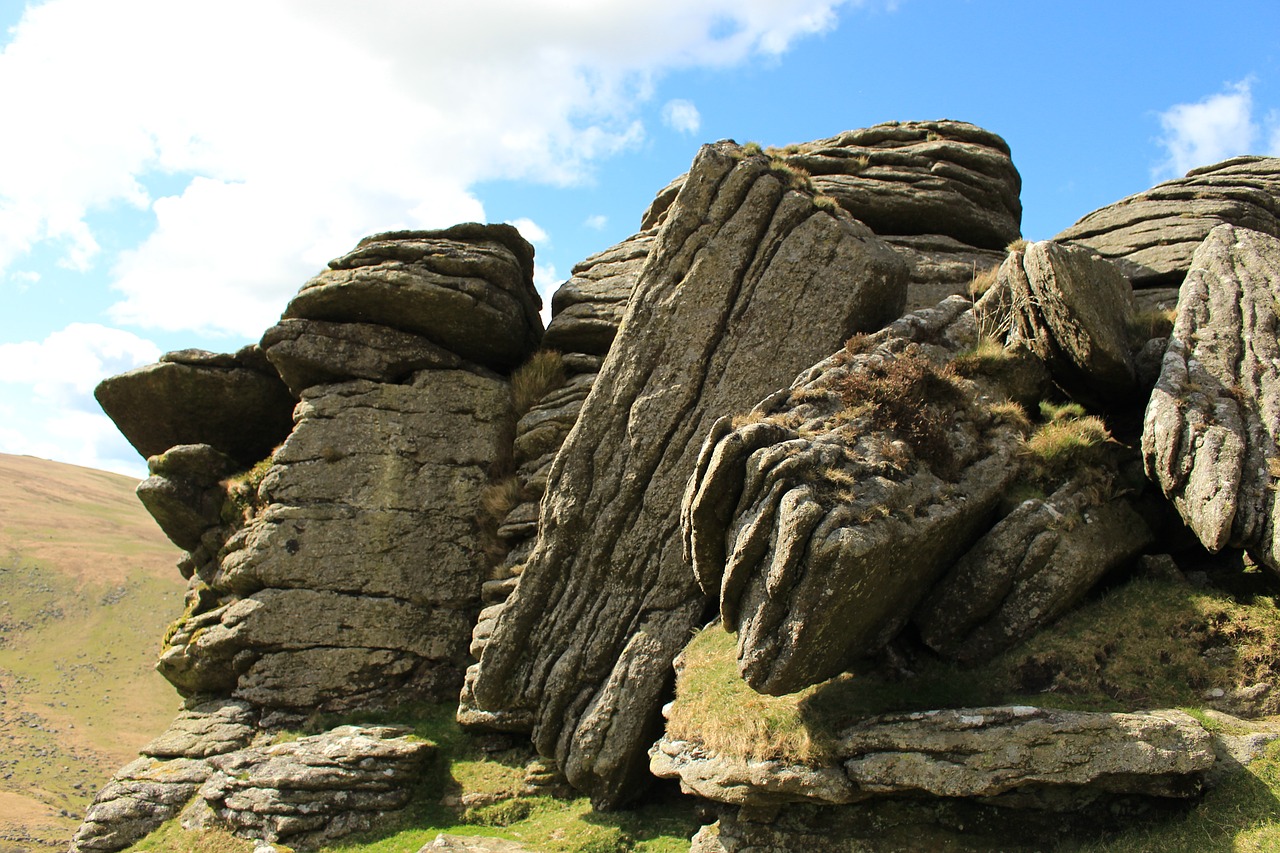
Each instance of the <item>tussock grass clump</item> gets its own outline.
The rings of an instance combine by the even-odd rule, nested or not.
[[[1155,338],[1168,337],[1172,332],[1177,313],[1176,309],[1164,310],[1155,309],[1137,313],[1128,323],[1130,343],[1134,348],[1140,347],[1148,341]]]
[[[242,526],[260,509],[259,488],[273,464],[273,454],[246,470],[221,481],[225,496],[220,514],[222,521],[226,524],[237,527]]]
[[[1024,436],[1032,433],[1034,426],[1026,411],[1019,403],[1012,401],[1003,401],[989,405],[988,411],[995,419],[1013,426],[1019,430]]]
[[[1024,238],[1019,238],[1009,243],[1006,247],[1006,251],[1011,253],[1018,251],[1024,251],[1030,244],[1030,242]]]
[[[969,294],[971,301],[975,301],[990,290],[999,281],[999,266],[979,271],[974,270],[969,287]]]
[[[1095,456],[1112,438],[1103,420],[1096,416],[1085,415],[1068,417],[1055,417],[1040,426],[1025,440],[1021,449],[1030,462],[1035,476],[1041,480],[1063,475],[1073,468]]]
[[[561,387],[566,383],[566,377],[562,355],[554,350],[539,350],[531,355],[525,363],[514,371],[511,377],[511,387],[513,406],[517,419],[523,416],[541,399],[551,391]]]
[[[973,348],[958,354],[951,362],[952,369],[962,376],[972,376],[976,374],[990,374],[998,371],[1007,365],[1015,356],[995,336],[980,336],[977,343]]]
[[[699,632],[683,653],[683,668],[677,678],[677,697],[667,723],[667,733],[672,738],[698,742],[721,754],[754,760],[775,759],[804,764],[818,763],[829,754],[830,735],[805,719],[799,706],[816,688],[812,686],[798,693],[778,697],[757,693],[748,687],[739,674],[736,658],[736,638],[717,625]]]
[[[949,366],[940,368],[921,352],[910,347],[897,357],[867,364],[843,379],[838,389],[846,409],[868,405],[872,421],[876,428],[897,433],[911,447],[917,458],[927,463],[935,474],[947,479],[955,477],[957,465],[949,437],[956,425],[955,413],[966,401]]]

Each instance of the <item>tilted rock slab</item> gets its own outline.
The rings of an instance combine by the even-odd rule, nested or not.
[[[520,364],[541,338],[540,299],[533,285],[533,249],[512,225],[468,223],[441,230],[392,232],[365,237],[352,252],[330,262],[329,269],[306,283],[286,308],[283,318],[375,324],[419,335],[464,359],[504,372]]]
[[[812,174],[814,188],[831,197],[879,235],[945,235],[977,248],[1000,249],[1019,237],[1022,210],[1020,200],[1021,178],[1012,162],[1008,145],[1000,136],[966,122],[944,121],[892,122],[842,133],[833,137],[781,150],[787,162]]]
[[[1057,381],[1078,397],[1096,397],[1106,401],[1122,401],[1136,389],[1136,374],[1129,341],[1129,325],[1136,311],[1131,285],[1112,264],[1083,249],[1042,241],[1012,252],[1001,267],[998,286],[1008,286],[1012,310],[1012,326],[1006,342],[1027,347],[1044,362]]]
[[[165,354],[159,363],[138,368],[102,381],[95,390],[95,398],[134,448],[144,457],[159,455],[178,445],[208,444],[246,468],[270,455],[271,450],[289,434],[295,399],[256,346],[250,346],[233,355],[187,350]]]
[[[697,448],[717,415],[747,407],[852,332],[884,324],[901,310],[904,267],[889,250],[845,214],[822,211],[805,192],[790,191],[763,156],[743,158],[735,145],[704,146],[668,214],[628,306],[617,338],[577,422],[551,469],[536,548],[486,647],[464,701],[486,712],[525,712],[535,719],[534,740],[540,752],[557,759],[570,781],[602,807],[615,806],[633,794],[645,774],[645,751],[657,730],[659,704],[671,678],[671,662],[701,617],[705,602],[681,553],[677,535],[679,496],[695,464]]]
[[[1280,528],[1275,484],[1280,469],[1280,353],[1276,335],[1280,324],[1280,238],[1224,224],[1214,229],[1195,254],[1180,294],[1177,318],[1145,416],[1142,445],[1146,469],[1206,548],[1214,553],[1228,546],[1246,548],[1255,559],[1280,572]]]
[[[1214,227],[1226,223],[1280,237],[1280,158],[1246,156],[1191,170],[1184,178],[1169,181],[1090,213],[1052,239],[1057,242],[1078,244],[1095,251],[1116,263],[1119,269],[1139,287],[1178,284],[1190,267],[1193,253]]]
[[[488,567],[476,537],[476,517],[490,468],[499,457],[510,405],[507,382],[458,369],[420,371],[409,385],[394,385],[361,380],[309,388],[298,408],[298,425],[274,458],[274,465],[259,489],[266,508],[228,540],[206,581],[214,596],[179,623],[157,667],[182,692],[233,695],[266,707],[307,712],[316,708],[339,710],[371,703],[402,702],[412,695],[444,697],[459,687],[471,627]]]
[[[191,825],[223,825],[239,836],[274,842],[284,842],[303,850],[356,831],[368,831],[383,814],[403,808],[412,797],[412,786],[435,747],[426,741],[405,737],[410,730],[392,727],[342,726],[323,733],[273,745],[245,749],[209,759],[214,771],[198,791],[216,819],[194,818]]]
[[[978,541],[931,591],[913,618],[925,643],[942,654],[968,663],[985,660],[1025,639],[1075,605],[1101,577],[1139,553],[1155,539],[1151,529],[1117,484],[1115,472],[1100,464],[1083,468],[1047,498],[1025,500]]]
[[[733,805],[770,806],[785,802],[849,803],[890,796],[927,796],[947,798],[975,798],[1014,805],[1035,805],[1046,791],[1064,792],[1082,801],[1104,794],[1136,794],[1165,797],[1190,797],[1199,792],[1204,775],[1214,766],[1215,754],[1211,736],[1189,714],[1176,710],[1130,713],[1071,712],[1025,706],[1003,706],[882,715],[836,732],[831,758],[802,770],[805,778],[820,780],[819,784],[793,784],[800,777],[781,762],[756,762],[718,756],[697,744],[663,738],[651,751],[651,769],[659,777],[679,779],[685,791]]]
[[[904,432],[879,421],[869,398],[844,390],[861,376],[888,386],[912,374],[942,369],[957,352],[974,344],[977,334],[969,301],[954,296],[936,307],[910,314],[861,342],[855,355],[846,348],[802,373],[789,390],[759,404],[747,423],[735,429],[728,418],[719,420],[706,438],[683,500],[681,519],[686,549],[703,590],[718,598],[725,628],[739,633],[738,656],[741,675],[754,690],[773,694],[790,693],[844,671],[853,661],[875,653],[894,637],[928,589],[989,525],[1001,497],[1018,473],[1019,432],[986,412],[981,388],[956,376],[911,386],[906,404],[913,410],[932,405],[949,420],[922,447],[910,448]]]

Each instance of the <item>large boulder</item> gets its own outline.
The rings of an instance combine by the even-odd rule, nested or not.
[[[933,582],[987,529],[1007,488],[1019,477],[1020,429],[992,413],[987,389],[950,371],[947,364],[959,353],[976,345],[977,329],[968,301],[954,296],[936,307],[910,314],[880,332],[857,340],[798,376],[790,390],[765,400],[736,427],[724,417],[709,432],[685,494],[681,515],[685,546],[702,589],[718,599],[726,629],[739,632],[738,655],[742,676],[755,690],[775,694],[790,693],[838,674],[856,660],[875,653],[896,635]]]
[[[1008,287],[1012,318],[1007,343],[1025,346],[1044,362],[1057,381],[1078,399],[1125,400],[1136,388],[1136,371],[1130,348],[1130,326],[1136,311],[1131,285],[1112,264],[1083,249],[1063,246],[1043,240],[1011,252],[1000,269],[998,287]]]
[[[207,444],[247,467],[264,458],[290,433],[295,399],[255,345],[232,355],[190,350],[168,353],[156,364],[140,367],[102,381],[95,390],[95,398],[142,457],[157,456],[178,445]]]
[[[1246,156],[1191,170],[1184,178],[1169,181],[1090,213],[1052,239],[1056,242],[1081,245],[1113,261],[1137,288],[1179,283],[1190,267],[1193,253],[1214,227],[1226,223],[1280,237],[1280,159]]]
[[[330,262],[328,269],[306,283],[286,308],[283,318],[382,325],[418,335],[463,358],[496,370],[510,371],[533,351],[541,338],[540,299],[533,284],[533,248],[510,225],[468,223],[441,230],[391,232],[364,238],[353,251]]]
[[[547,328],[543,343],[544,347],[563,352],[575,352],[599,355],[607,355],[641,271],[656,239],[656,225],[580,262],[573,267],[572,276],[558,288],[552,299],[552,319]]]
[[[421,768],[436,749],[430,742],[408,736],[410,730],[384,726],[342,726],[326,732],[276,744],[239,750],[209,759],[214,771],[198,790],[209,811],[187,819],[193,825],[228,827],[234,834],[271,843],[285,842],[302,851],[354,832],[369,830],[387,814],[407,806]]]
[[[1160,376],[1146,410],[1142,447],[1148,475],[1157,483],[1204,546],[1214,553],[1228,546],[1246,548],[1255,559],[1280,572],[1280,511],[1275,484],[1280,471],[1280,354],[1276,338],[1280,312],[1280,238],[1227,224],[1213,229],[1195,253],[1179,297],[1177,319],[1164,356]]]
[[[787,162],[812,174],[814,186],[879,234],[908,235],[946,235],[976,248],[1001,249],[1019,237],[1022,210],[1020,200],[1021,178],[1012,162],[1008,144],[997,135],[965,122],[944,120],[921,122],[889,122],[781,150]]]
[[[670,209],[631,298],[617,338],[574,427],[551,468],[537,543],[515,592],[498,620],[470,683],[470,704],[485,711],[529,713],[538,750],[559,760],[570,781],[601,806],[615,806],[634,793],[645,772],[644,752],[658,727],[658,707],[671,678],[671,662],[700,618],[705,603],[675,538],[679,497],[696,460],[697,449],[717,415],[745,408],[858,329],[875,329],[901,311],[905,270],[891,251],[842,211],[818,207],[797,176],[771,168],[771,160],[723,143],[703,148]]]

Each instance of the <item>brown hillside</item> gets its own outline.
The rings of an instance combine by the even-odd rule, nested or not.
[[[177,695],[152,669],[163,626],[180,612],[183,583],[174,566],[180,552],[165,538],[132,493],[137,482],[128,477],[34,458],[0,454],[0,852],[64,848],[94,793],[113,772],[167,725],[179,702]]]

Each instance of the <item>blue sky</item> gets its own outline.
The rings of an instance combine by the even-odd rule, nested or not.
[[[1023,178],[1024,235],[1046,239],[1091,210],[1192,168],[1240,153],[1280,153],[1280,3],[1237,2],[1226,15],[1192,2],[1052,3],[915,0],[455,0],[230,0],[210,5],[158,0],[0,2],[0,449],[143,476],[145,465],[97,409],[90,392],[99,379],[186,346],[227,352],[257,338],[306,279],[369,232],[479,220],[515,222],[537,248],[538,284],[548,294],[577,261],[630,235],[653,194],[686,168],[701,142],[724,138],[782,145],[889,120],[952,118],[970,121],[1005,136]]]

